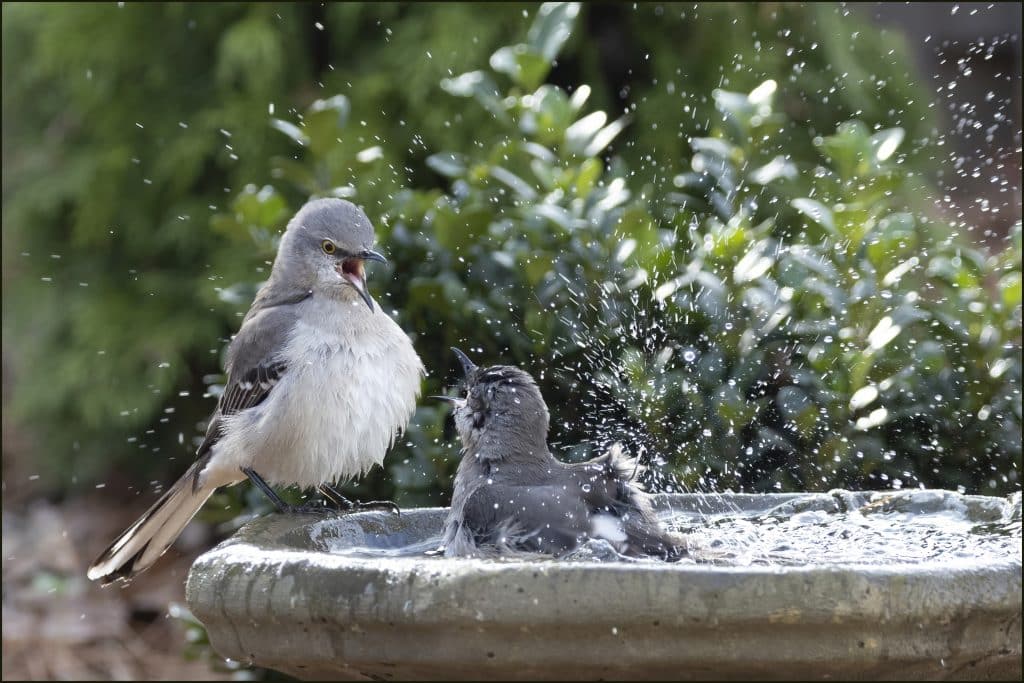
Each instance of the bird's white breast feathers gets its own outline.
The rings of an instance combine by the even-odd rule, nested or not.
[[[230,417],[228,427],[217,446],[211,466],[219,470],[249,466],[272,484],[308,487],[352,478],[379,464],[414,412],[419,395],[424,368],[407,335],[386,313],[378,309],[372,315],[360,300],[357,305],[328,301],[312,301],[293,329],[281,354],[288,364],[286,373],[261,405]]]

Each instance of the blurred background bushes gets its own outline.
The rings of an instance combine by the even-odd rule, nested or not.
[[[55,497],[116,478],[140,487],[182,472],[218,389],[221,352],[266,274],[283,224],[310,195],[347,197],[366,208],[391,263],[370,271],[371,290],[411,335],[430,372],[423,394],[442,393],[458,380],[449,346],[464,348],[478,363],[517,363],[537,376],[553,413],[552,440],[565,458],[584,458],[620,438],[662,465],[661,488],[771,490],[929,486],[996,494],[1017,490],[1021,455],[1021,224],[997,250],[983,251],[934,209],[935,121],[903,47],[835,5],[409,4],[204,4],[3,5],[3,38],[3,79],[3,225],[5,423],[4,478],[40,475],[40,489]],[[404,505],[445,503],[458,454],[444,408],[424,400],[406,436],[374,475],[346,487],[354,496],[392,497]],[[20,434],[18,449],[7,448],[12,428]]]

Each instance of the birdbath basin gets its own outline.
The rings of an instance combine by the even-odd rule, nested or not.
[[[223,656],[308,679],[944,679],[1021,679],[1021,493],[1003,499],[936,491],[857,493],[835,491],[825,494],[659,495],[655,506],[669,525],[692,535],[694,559],[670,564],[654,560],[612,561],[600,547],[587,547],[562,560],[507,561],[445,558],[423,554],[438,546],[446,508],[406,509],[400,516],[368,512],[329,518],[273,515],[257,519],[195,562],[188,578],[187,599],[192,612],[207,627],[212,646]]]

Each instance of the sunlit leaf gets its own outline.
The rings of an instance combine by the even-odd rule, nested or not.
[[[835,221],[831,208],[828,207],[816,200],[808,198],[796,198],[791,201],[791,205],[795,208],[802,214],[825,229],[828,234],[838,238],[838,232],[836,228]]]
[[[762,185],[766,185],[780,179],[791,179],[797,177],[797,170],[794,164],[788,159],[782,155],[778,155],[773,160],[762,166],[750,172],[749,177],[751,181]]]
[[[536,190],[528,183],[520,177],[504,168],[499,166],[495,166],[490,168],[490,175],[497,180],[510,188],[519,196],[529,201],[534,200],[537,196]]]
[[[517,83],[529,90],[536,88],[544,79],[550,69],[550,61],[538,54],[525,44],[501,47],[491,56],[490,63],[494,70],[508,75]]]
[[[870,142],[876,161],[883,162],[889,160],[898,148],[905,136],[905,132],[900,126],[879,131],[871,136]]]
[[[316,100],[309,106],[309,113],[317,113],[327,111],[335,112],[337,116],[336,123],[336,128],[343,128],[347,125],[348,119],[351,109],[351,105],[348,98],[343,95],[339,94],[329,98]]]
[[[460,177],[466,174],[466,165],[464,156],[460,154],[450,153],[445,152],[431,155],[425,160],[427,166],[438,173],[447,177]]]
[[[1001,295],[1003,305],[1010,310],[1021,305],[1022,301],[1022,277],[1020,271],[1016,272],[1011,272],[1002,277],[999,282],[999,288]]]
[[[572,33],[574,23],[580,8],[579,3],[569,2],[551,2],[541,5],[533,22],[527,34],[527,42],[533,50],[549,62],[555,59],[562,46]]]
[[[623,116],[598,131],[597,132],[583,150],[583,155],[588,157],[596,155],[607,147],[611,142],[629,123],[629,117]]]
[[[501,120],[507,120],[507,114],[500,100],[500,92],[493,80],[485,71],[472,71],[453,78],[446,78],[441,81],[441,87],[450,94],[462,97],[473,97],[486,109]]]
[[[602,111],[595,111],[572,124],[565,132],[565,141],[566,147],[569,151],[587,156],[584,151],[607,120],[607,115]]]
[[[304,146],[309,142],[308,138],[299,127],[282,119],[272,118],[270,122],[271,127],[285,134],[296,143]]]

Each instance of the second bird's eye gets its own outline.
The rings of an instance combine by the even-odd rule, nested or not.
[[[336,247],[334,243],[329,240],[324,240],[322,243],[322,247],[323,251],[327,254],[332,254],[336,251]]]

